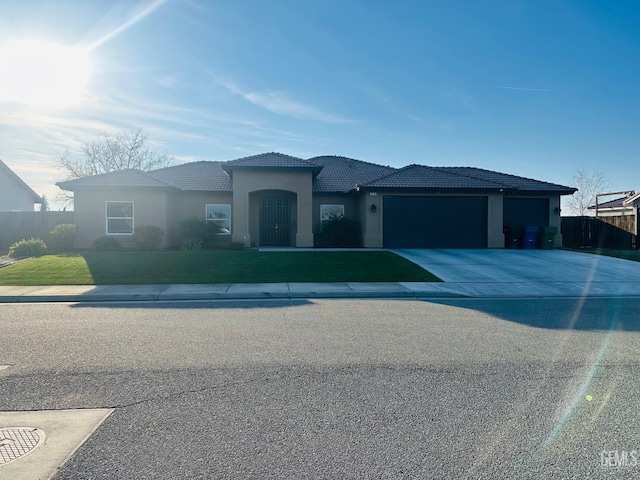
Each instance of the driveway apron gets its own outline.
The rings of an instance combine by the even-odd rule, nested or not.
[[[439,249],[398,249],[393,251],[426,269],[446,282],[540,282],[544,283],[559,282],[583,283],[604,282],[640,282],[640,265],[636,262],[592,254],[560,250],[489,250]]]

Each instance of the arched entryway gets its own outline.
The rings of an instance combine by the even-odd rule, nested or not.
[[[295,246],[297,229],[297,197],[295,193],[283,190],[262,190],[250,193],[250,212],[251,238],[257,239],[256,246]]]

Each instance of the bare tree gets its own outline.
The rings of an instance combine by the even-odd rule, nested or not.
[[[147,137],[140,129],[133,131],[125,131],[114,134],[104,133],[99,140],[82,144],[81,155],[77,156],[67,151],[58,156],[59,165],[68,173],[68,179],[72,179],[127,169],[138,169],[144,171],[153,170],[171,165],[175,159],[166,153],[158,153],[151,150],[146,146]]]
[[[132,131],[125,131],[113,134],[103,133],[101,139],[91,142],[84,143],[81,148],[81,154],[79,155],[66,151],[58,155],[58,164],[67,173],[66,178],[68,180],[121,170],[136,169],[143,171],[149,171],[169,166],[174,163],[174,158],[166,153],[158,153],[151,150],[147,147],[147,136],[139,129]],[[71,204],[73,196],[70,192],[64,192],[58,195],[58,199]]]
[[[586,167],[581,167],[573,177],[574,187],[579,190],[571,196],[567,198],[567,204],[573,215],[586,216],[589,212],[588,207],[595,205],[595,198],[598,193],[603,193],[609,184],[609,180],[603,172],[597,169],[590,169]]]

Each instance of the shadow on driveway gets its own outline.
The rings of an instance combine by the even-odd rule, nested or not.
[[[622,331],[640,331],[640,298],[578,298],[574,299],[566,298],[553,298],[551,299],[438,299],[420,300],[429,303],[450,306],[482,312],[507,321],[521,324],[536,328],[560,330],[603,331],[617,330]]]

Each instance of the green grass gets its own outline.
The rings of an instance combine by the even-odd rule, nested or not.
[[[158,252],[127,252],[91,253],[72,255],[51,255],[23,260],[0,270],[0,285],[97,285],[120,284],[177,284],[303,282],[359,282],[440,281],[437,277],[409,261],[390,252],[261,252],[251,251]]]
[[[614,257],[629,260],[640,262],[640,251],[628,250],[624,250],[602,249],[595,248],[593,249],[575,249],[574,251],[582,252]]]

